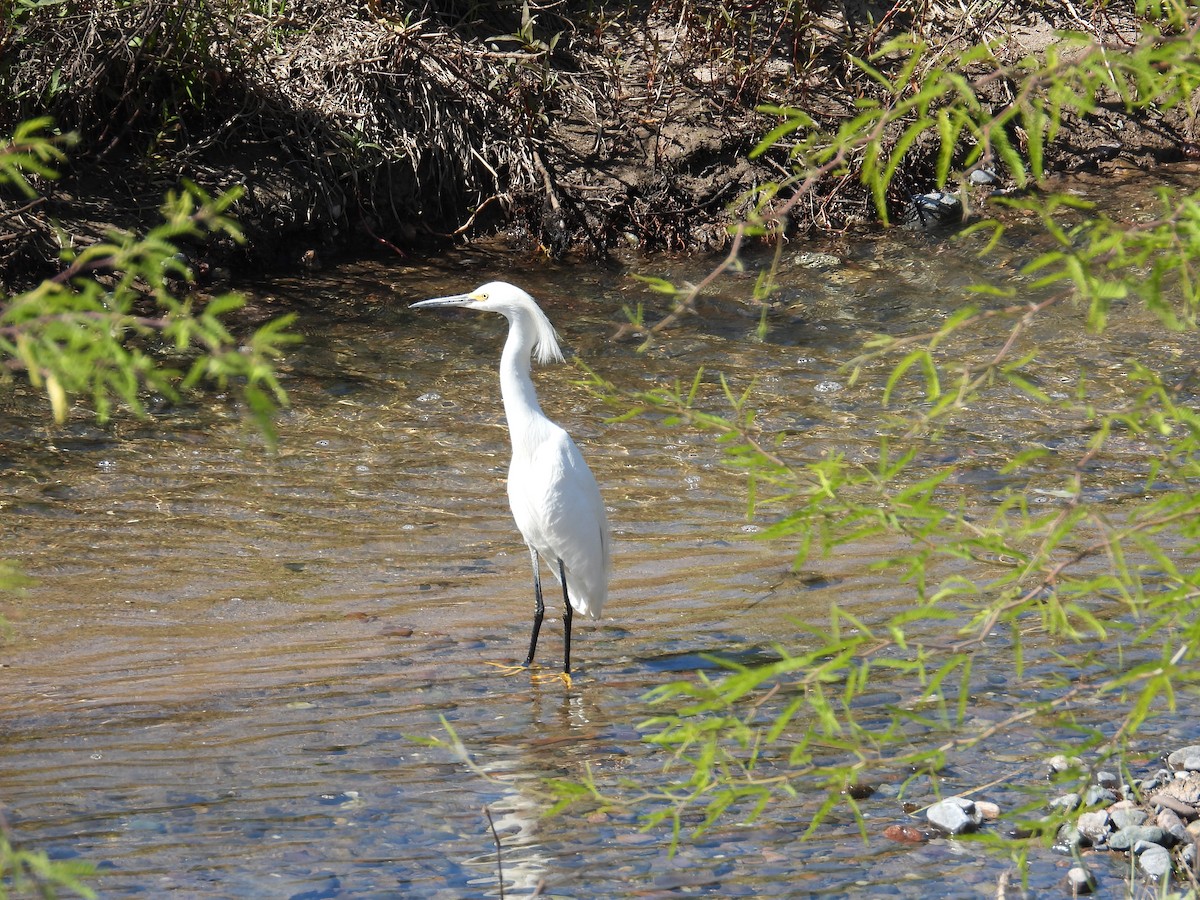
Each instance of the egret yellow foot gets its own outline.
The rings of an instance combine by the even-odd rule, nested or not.
[[[485,661],[485,664],[503,670],[499,673],[503,676],[511,676],[519,674],[523,672],[530,671],[528,667],[519,664],[503,663]]]
[[[533,683],[539,685],[549,683],[556,680],[561,681],[564,686],[569,689],[572,687],[572,682],[571,675],[566,672],[551,673],[545,672],[531,673],[531,679]]]

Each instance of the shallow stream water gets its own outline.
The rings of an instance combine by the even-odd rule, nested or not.
[[[23,597],[0,602],[14,634],[0,650],[0,803],[22,843],[98,864],[101,897],[500,897],[488,808],[501,839],[505,896],[590,897],[996,896],[998,882],[1016,876],[1007,860],[968,842],[938,840],[914,849],[877,837],[864,846],[850,817],[836,818],[802,841],[813,798],[772,805],[753,826],[722,825],[672,854],[670,835],[616,815],[574,813],[544,819],[543,778],[654,776],[663,760],[633,727],[650,712],[643,695],[658,684],[715,667],[703,653],[755,660],[778,643],[804,640],[795,620],[822,621],[831,602],[866,618],[911,603],[913,589],[870,570],[883,548],[864,544],[793,573],[793,546],[756,540],[742,477],[724,468],[713,438],[643,418],[618,423],[565,365],[535,371],[543,408],[576,436],[602,487],[615,534],[614,579],[603,619],[575,623],[575,687],[504,676],[488,664],[522,657],[533,607],[527,557],[505,505],[507,442],[495,373],[505,325],[499,317],[408,311],[407,304],[500,278],[520,283],[540,300],[571,351],[621,389],[643,389],[690,379],[700,366],[746,388],[798,459],[869,448],[879,429],[872,382],[851,387],[839,367],[871,333],[924,330],[965,302],[969,283],[1029,258],[1024,247],[982,264],[963,246],[904,234],[785,251],[781,304],[760,341],[757,314],[745,305],[755,273],[730,276],[684,324],[639,354],[635,341],[611,341],[627,306],[666,307],[627,273],[633,269],[682,281],[704,277],[709,261],[643,260],[632,266],[578,267],[466,251],[429,264],[367,260],[249,289],[263,309],[298,306],[304,342],[283,365],[291,404],[273,455],[221,397],[160,415],[157,422],[31,430],[11,418],[0,427],[4,552],[37,581]],[[1131,310],[1102,338],[1087,337],[1067,311],[1048,318],[1039,337],[1067,391],[1083,357],[1123,392],[1130,351],[1193,363],[1196,338],[1169,335]],[[1028,409],[1015,393],[945,440],[944,457],[970,460],[961,488],[983,498],[1004,485],[998,467],[1015,443],[1085,441]],[[963,785],[1035,771],[1045,749],[1017,728],[986,751],[959,761]],[[1030,864],[1032,890],[1058,890],[1068,859],[1048,852]],[[552,602],[538,657],[553,667],[562,656],[557,606]],[[975,675],[995,686],[997,719],[1012,675],[980,654]],[[872,828],[904,820],[894,796],[864,805]],[[1166,746],[1197,737],[1196,722],[1151,724]],[[443,721],[461,738],[470,760],[412,738],[449,735]],[[1129,472],[1113,471],[1113,496],[1137,477],[1139,446],[1128,442]],[[994,334],[979,336],[978,354],[995,353]]]

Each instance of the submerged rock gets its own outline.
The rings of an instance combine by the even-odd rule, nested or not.
[[[972,800],[959,797],[949,797],[931,806],[926,813],[927,818],[935,827],[948,834],[954,835],[973,831],[981,824],[983,816]]]
[[[913,196],[905,213],[904,220],[905,227],[928,230],[947,227],[963,223],[963,206],[961,200],[954,195],[944,191],[932,191],[927,193]]]
[[[1068,870],[1067,875],[1068,885],[1073,895],[1088,894],[1096,888],[1096,881],[1090,870],[1082,866],[1075,866]]]

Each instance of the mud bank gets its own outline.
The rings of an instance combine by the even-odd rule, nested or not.
[[[313,266],[332,253],[421,252],[488,236],[553,255],[604,255],[616,247],[678,251],[714,249],[753,207],[757,190],[792,173],[786,146],[752,157],[751,151],[778,120],[765,106],[795,106],[826,127],[850,117],[872,83],[851,58],[867,58],[900,33],[953,50],[988,38],[1005,62],[1044,52],[1067,27],[1117,45],[1136,39],[1139,25],[1109,6],[1102,17],[1079,21],[1055,5],[1001,4],[982,21],[963,11],[927,4],[921,18],[870,4],[638,2],[630,3],[407,3],[373,0],[361,7],[316,0],[276,7],[205,0],[152,0],[135,8],[104,1],[62,16],[62,4],[14,10],[0,28],[0,72],[10,92],[0,103],[0,127],[43,113],[81,136],[61,179],[39,182],[39,198],[0,197],[0,280],[53,267],[62,240],[85,245],[110,227],[141,228],[153,222],[164,191],[188,178],[213,193],[240,185],[246,193],[236,209],[248,242],[196,251],[212,265]],[[1193,123],[1182,112],[1130,111],[1115,102],[1084,118],[1070,117],[1046,155],[1051,171],[1152,166],[1191,155]],[[877,218],[852,162],[839,177],[829,178],[789,215],[789,229],[841,229]],[[935,147],[917,144],[893,178],[888,202],[900,208],[915,193],[933,188]],[[996,79],[995,102],[1005,103],[1012,84]]]

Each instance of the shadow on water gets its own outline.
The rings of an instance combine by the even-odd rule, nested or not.
[[[508,448],[494,372],[504,329],[498,317],[410,314],[407,303],[503,277],[528,287],[586,363],[627,389],[688,380],[700,365],[747,386],[795,454],[860,453],[875,437],[865,386],[850,388],[837,366],[872,331],[913,329],[953,308],[976,273],[968,254],[887,240],[789,258],[783,290],[788,305],[762,343],[754,339],[759,319],[742,304],[754,273],[729,278],[696,319],[639,356],[632,344],[608,341],[625,307],[653,301],[618,269],[540,266],[474,253],[419,267],[362,261],[301,281],[262,286],[259,301],[303,299],[306,342],[284,366],[293,407],[281,423],[282,449],[270,456],[221,401],[176,411],[154,424],[23,431],[14,415],[3,425],[5,554],[23,565],[38,585],[1,606],[17,637],[0,650],[6,689],[0,697],[0,794],[22,842],[99,864],[102,896],[255,897],[500,896],[486,805],[501,839],[507,896],[590,897],[673,896],[923,895],[932,871],[951,896],[991,896],[1006,864],[971,846],[862,844],[848,815],[804,841],[808,799],[773,806],[751,827],[720,827],[672,852],[670,836],[601,812],[546,818],[545,778],[610,780],[658,774],[665,760],[634,726],[654,713],[644,694],[666,681],[776,660],[776,646],[805,640],[796,620],[821,621],[833,601],[867,618],[910,602],[910,591],[871,572],[872,547],[821,562],[818,571],[791,573],[792,546],[756,541],[741,483],[709,438],[643,420],[614,423],[565,367],[536,374],[543,406],[575,434],[602,486],[614,525],[616,575],[603,620],[576,626],[576,688],[504,676],[483,663],[513,661],[525,649],[532,604],[525,551],[511,523],[503,490]],[[979,415],[972,432],[950,437],[938,453],[971,461],[962,490],[996,491],[1005,440],[1055,437],[1053,422],[1016,421],[1009,410]],[[538,659],[550,668],[562,657],[558,611],[551,607]],[[1014,764],[982,756],[962,776],[983,784]],[[699,279],[698,261],[654,261],[664,277]],[[1120,343],[1141,338],[1117,331],[1093,352],[1122,359]],[[465,755],[412,737],[449,738],[443,720],[461,737]],[[1009,675],[975,667],[1001,704]],[[1011,756],[1033,759],[1029,735],[1013,729]],[[893,797],[866,811],[887,823],[899,814]],[[1053,862],[1032,873],[1034,888],[1060,878]],[[861,701],[881,708],[899,698],[879,693]],[[1080,349],[1064,344],[1064,378]]]

